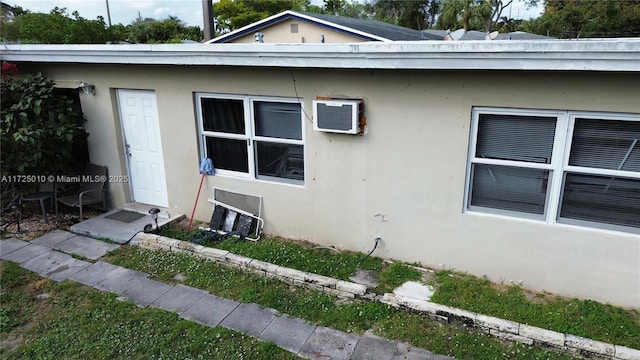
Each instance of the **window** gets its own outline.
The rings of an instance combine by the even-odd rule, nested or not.
[[[303,129],[304,123],[301,110],[301,103],[294,99],[271,98],[224,95],[197,94],[196,99],[200,133],[201,154],[212,159],[217,173],[223,175],[252,178],[296,184],[304,184],[304,152]]]
[[[640,233],[640,114],[611,114],[562,111],[535,111],[504,109],[474,108],[472,116],[473,123],[467,181],[468,187],[465,200],[467,210],[494,213],[542,220],[551,223],[564,223]]]
[[[298,33],[298,24],[291,24],[290,27],[291,33]]]

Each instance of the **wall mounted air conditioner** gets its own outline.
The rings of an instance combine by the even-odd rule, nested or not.
[[[315,100],[313,104],[314,130],[318,131],[349,134],[357,134],[361,132],[360,123],[360,100]]]

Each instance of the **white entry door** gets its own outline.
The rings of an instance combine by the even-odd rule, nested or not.
[[[119,89],[117,93],[120,115],[122,125],[129,177],[130,186],[132,193],[133,201],[157,206],[168,207],[168,202],[163,155],[160,134],[156,97],[154,91],[136,90],[127,90]]]

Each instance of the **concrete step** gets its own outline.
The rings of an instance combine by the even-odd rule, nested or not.
[[[136,212],[145,215],[145,216],[127,223],[120,221],[107,218],[107,217],[124,209],[116,209],[108,212],[96,217],[86,220],[74,225],[70,227],[71,232],[82,235],[100,239],[105,238],[119,244],[123,244],[129,242],[138,232],[142,232],[146,224],[152,224],[155,228],[155,223],[148,211],[145,213],[141,207],[137,211],[125,209],[124,210]],[[184,214],[174,214],[169,217],[158,217],[158,226],[163,226],[170,223],[184,218]],[[170,215],[166,211],[165,214]]]

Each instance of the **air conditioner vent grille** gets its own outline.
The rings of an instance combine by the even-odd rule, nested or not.
[[[314,101],[314,129],[318,131],[329,132],[352,134],[356,134],[360,132],[360,108],[359,110],[360,101],[356,100],[329,100],[325,101]]]

